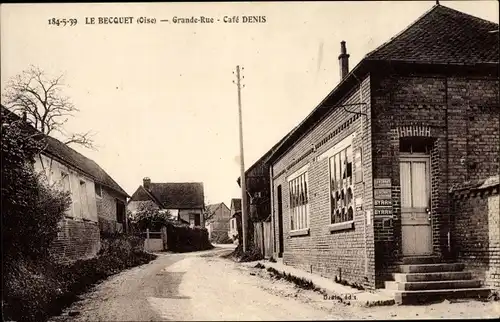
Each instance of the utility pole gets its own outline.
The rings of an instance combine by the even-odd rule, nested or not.
[[[241,78],[244,78],[244,76],[240,77],[240,67],[239,64],[236,68],[236,82],[238,94],[239,123],[239,129],[240,151],[240,162],[241,172],[240,179],[242,195],[241,209],[242,219],[242,229],[243,237],[242,235],[243,252],[247,252],[247,225],[246,202],[247,198],[246,191],[245,169],[244,162],[243,134],[242,112],[241,99],[241,90],[245,85],[241,85]],[[242,70],[244,69],[242,66]]]

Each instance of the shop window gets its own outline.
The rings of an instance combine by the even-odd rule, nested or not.
[[[354,209],[353,187],[353,183],[352,162],[353,164],[352,150],[351,146],[349,146],[330,157],[330,199],[331,209],[330,213],[331,217],[331,223],[334,224],[353,221]]]

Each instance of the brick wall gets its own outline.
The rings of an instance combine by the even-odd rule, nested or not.
[[[112,233],[123,230],[122,224],[117,223],[117,212],[116,199],[120,200],[126,205],[126,199],[122,196],[111,190],[107,188],[103,187],[102,190],[102,197],[96,196],[97,211],[98,215],[99,223],[100,230]]]
[[[364,136],[364,142],[361,142],[361,116],[347,112],[342,108],[336,108],[317,126],[304,135],[299,141],[272,165],[273,179],[273,201],[274,225],[278,224],[277,186],[282,185],[283,209],[284,243],[283,260],[285,264],[302,268],[332,278],[341,275],[342,279],[361,284],[372,289],[375,285],[373,226],[367,225],[365,241],[364,211],[354,212],[354,228],[338,231],[330,232],[328,225],[330,224],[329,170],[328,158],[316,162],[317,157],[351,134],[356,134],[352,144],[353,151],[362,146],[363,173],[364,183],[354,185],[354,199],[362,196],[363,188],[366,196],[363,200],[363,210],[372,212],[372,201],[370,197],[372,188],[371,173],[371,135]],[[309,162],[308,179],[310,217],[309,236],[290,236],[289,191],[286,177]],[[370,103],[370,78],[366,77],[361,84],[364,103]],[[351,92],[340,104],[360,103],[359,87]],[[370,126],[370,109],[366,106],[364,111],[369,116],[363,120],[364,132],[368,134]],[[359,106],[349,106],[349,110],[360,110]],[[276,243],[278,243],[278,229],[274,229]],[[365,249],[367,258],[367,271],[365,271]],[[357,170],[353,163],[353,174]]]
[[[81,221],[65,218],[59,224],[60,230],[51,250],[51,254],[57,261],[64,262],[74,261],[80,259],[87,259],[96,256],[100,248],[100,235],[98,226],[96,222],[88,221],[85,220]]]
[[[392,215],[378,215],[373,217],[373,226],[368,226],[366,241],[368,252],[368,275],[364,285],[380,287],[402,255],[402,249],[399,158],[401,138],[426,137],[430,160],[431,220],[433,253],[453,260],[449,247],[450,221],[449,188],[468,180],[482,178],[499,173],[499,81],[493,78],[461,77],[375,73],[363,81],[363,95],[367,103],[371,103],[364,121],[365,134],[363,143],[359,142],[361,117],[349,120],[352,116],[341,109],[335,110],[301,138],[272,165],[273,209],[274,225],[278,225],[277,187],[281,184],[283,194],[284,262],[333,277],[341,268],[343,278],[358,282],[365,277],[364,262],[364,211],[355,214],[355,228],[347,231],[330,233],[326,228],[329,223],[328,160],[316,161],[316,157],[348,135],[357,132],[352,148],[363,147],[363,161],[364,187],[363,210],[373,212],[373,190],[372,183],[374,178],[390,178],[392,183]],[[288,188],[286,177],[309,162],[310,231],[308,236],[290,236]],[[342,104],[359,103],[359,92],[355,91],[347,96]],[[355,186],[355,198],[361,196],[363,184]],[[275,248],[278,253],[278,239],[279,229],[274,229]]]
[[[471,184],[465,184],[464,187],[459,187],[452,192],[452,196],[451,207],[453,215],[452,236],[452,248],[458,260],[466,264],[466,269],[472,271],[475,278],[482,279],[486,285],[493,287],[500,288],[500,225],[499,192],[498,175],[495,180],[490,181],[489,183],[484,180],[477,180]]]
[[[452,186],[468,180],[481,178],[498,173],[499,156],[499,123],[498,80],[485,78],[472,78],[429,76],[390,76],[382,74],[372,76],[372,102],[373,124],[372,131],[374,156],[373,171],[373,178],[392,178],[393,220],[384,225],[385,217],[375,217],[375,237],[377,260],[376,267],[389,273],[393,265],[401,256],[401,245],[402,241],[400,219],[400,183],[399,164],[400,138],[417,133],[430,139],[431,185],[431,212],[434,252],[445,257],[452,257],[448,252],[449,210],[448,190]],[[376,284],[380,286],[383,281],[384,274],[380,273]]]

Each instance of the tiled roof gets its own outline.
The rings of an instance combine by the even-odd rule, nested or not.
[[[54,138],[49,136],[44,137],[47,146],[42,153],[51,156],[68,165],[81,171],[92,178],[96,182],[111,189],[124,196],[128,197],[128,194],[94,161],[88,158],[71,148],[67,145]],[[21,118],[3,106],[1,106],[3,112],[7,112],[10,115],[20,120]],[[28,125],[31,130],[36,131],[32,126]]]
[[[392,60],[413,62],[456,64],[499,63],[499,35],[498,31],[499,25],[441,5],[435,5],[430,10],[401,32],[384,44],[367,55],[365,59],[374,60]]]
[[[277,146],[266,161],[272,163],[277,159],[306,132],[320,122],[332,109],[324,106],[335,106],[354,86],[358,86],[358,77],[370,72],[371,68],[380,68],[379,63],[428,64],[445,64],[454,65],[458,67],[466,65],[476,67],[480,64],[489,65],[499,63],[499,25],[440,5],[436,5],[400,33],[367,55],[311,112],[304,120],[287,134],[281,144]]]
[[[150,187],[149,190],[156,199],[161,202],[164,207],[168,209],[185,209],[194,208],[198,209],[204,207],[204,192],[203,183],[196,183],[150,183]]]
[[[84,156],[63,143],[49,136],[46,139],[48,144],[45,152],[81,170],[88,175],[91,176],[94,181],[111,189],[123,195],[128,197],[128,194],[94,161]]]

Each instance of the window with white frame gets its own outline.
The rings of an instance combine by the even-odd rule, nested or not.
[[[308,186],[308,174],[309,173],[305,172],[295,177],[288,182],[289,186],[290,222],[291,226],[291,230],[296,230],[305,229],[309,227],[309,209]]]
[[[353,185],[353,175],[352,166],[353,162],[352,147],[349,145],[338,152],[329,158],[330,174],[330,193],[331,215],[331,223],[333,224],[347,222],[353,220],[354,210]]]

